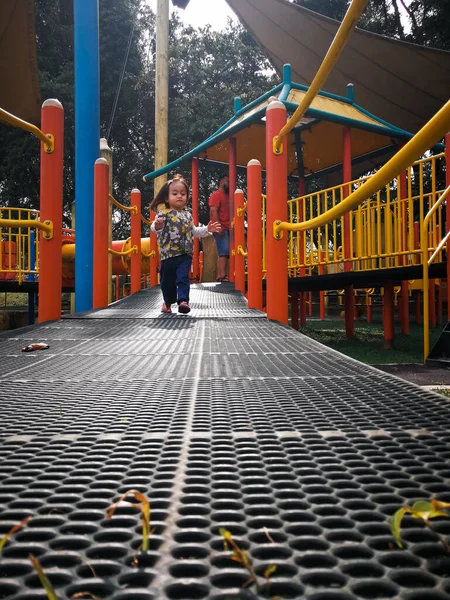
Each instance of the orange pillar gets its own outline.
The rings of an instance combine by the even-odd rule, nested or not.
[[[93,277],[93,309],[106,308],[108,305],[108,299],[109,271],[108,267],[109,259],[108,245],[109,233],[109,164],[105,158],[100,158],[96,160],[94,167],[94,234]]]
[[[192,213],[194,224],[197,227],[199,223],[199,162],[198,158],[193,158],[191,168],[192,176],[191,180],[192,198]],[[195,280],[199,281],[199,238],[194,238],[194,247],[192,269],[193,270],[192,275]]]
[[[291,294],[291,322],[292,326],[295,330],[299,330],[299,293],[294,290]]]
[[[437,324],[436,311],[436,288],[434,279],[430,279],[429,284],[429,320],[430,328],[436,328]]]
[[[386,283],[384,287],[383,304],[383,314],[384,336],[384,349],[392,349],[394,346],[394,285],[391,283]]]
[[[61,103],[53,98],[43,102],[41,114],[41,129],[47,134],[53,135],[54,141],[54,152],[48,153],[45,146],[41,142],[40,163],[40,211],[41,221],[51,221],[53,225],[53,238],[48,239],[43,231],[40,232],[40,258],[38,319],[40,323],[47,321],[60,319],[61,315],[62,246],[62,210],[63,188],[64,134],[64,112]]]
[[[235,225],[234,231],[235,233],[235,289],[245,294],[245,258],[239,251],[239,247],[245,252],[244,214],[244,192],[239,189],[235,190],[234,198],[235,216],[234,215]]]
[[[157,271],[158,261],[158,255],[157,238],[156,234],[150,231],[150,254],[151,254],[149,262],[150,264],[150,287],[158,286],[158,275]],[[150,213],[150,221],[153,222],[156,216],[156,212],[152,211]]]
[[[262,210],[261,197],[262,193],[261,174],[261,163],[257,160],[250,160],[247,166],[247,218],[248,222],[247,239],[248,256],[247,260],[248,264],[248,307],[262,310],[263,306],[262,277]]]
[[[229,192],[230,212],[231,222],[233,224],[234,212],[234,193],[236,189],[237,181],[237,167],[236,144],[236,138],[232,137],[229,140]],[[231,223],[230,231],[230,246],[229,269],[229,278],[230,282],[235,282],[235,257],[232,252],[232,250],[235,246],[233,225]]]
[[[131,212],[131,246],[137,246],[137,253],[130,254],[131,294],[135,293],[141,290],[141,221],[140,217],[141,213],[141,192],[136,188],[131,191],[130,205],[137,208]]]
[[[450,186],[450,132],[445,137],[445,151],[446,173],[446,187]],[[447,319],[450,320],[450,259],[449,261],[450,253],[450,239],[447,243],[447,314]],[[446,233],[450,232],[450,202],[447,200],[446,207]]]
[[[287,221],[287,160],[288,152],[287,148],[288,140],[284,139],[281,154],[275,154],[273,150],[273,140],[286,123],[286,109],[283,103],[278,101],[273,101],[268,106],[266,112],[266,190],[267,194],[266,207],[266,253],[267,279],[266,293],[267,315],[269,319],[276,320],[288,325],[288,289],[287,232],[281,232],[277,240],[274,236],[273,231],[274,221]]]
[[[352,180],[352,161],[351,138],[351,128],[348,126],[343,126],[343,184]],[[351,338],[355,336],[354,319],[354,312],[353,308],[354,300],[354,294],[353,285],[347,285],[345,288],[345,319],[346,337]],[[352,233],[351,214],[349,211],[344,217],[344,238],[343,242],[344,250],[344,257],[347,259],[351,258],[351,239]],[[352,271],[352,263],[347,260],[344,264],[344,272]],[[350,193],[349,186],[344,186],[343,191],[343,199],[347,197]]]

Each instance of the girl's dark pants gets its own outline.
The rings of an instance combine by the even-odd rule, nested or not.
[[[183,301],[189,302],[189,296],[190,286],[189,277],[192,261],[192,256],[187,254],[183,254],[178,256],[166,259],[161,261],[160,270],[160,283],[164,301],[169,306],[176,302],[179,304]]]

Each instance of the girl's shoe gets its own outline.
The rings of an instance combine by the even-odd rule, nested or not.
[[[190,309],[191,311],[189,304],[185,301],[181,301],[178,307],[178,312],[182,314],[186,314],[190,312]]]
[[[163,303],[161,308],[161,312],[164,313],[172,313],[171,307],[166,305],[163,301]]]

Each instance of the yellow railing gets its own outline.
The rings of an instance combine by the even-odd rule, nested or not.
[[[27,122],[4,110],[0,108],[0,120],[14,127],[22,129],[31,133],[37,137],[46,147],[46,153],[52,153],[54,149],[54,138],[52,134],[46,134],[33,124]]]
[[[419,223],[423,222],[425,214],[433,207],[442,191],[443,181],[444,153],[416,161],[407,171],[403,183],[400,176],[391,181],[352,211],[350,221],[346,221],[343,215],[329,223],[310,229],[290,232],[288,244],[288,264],[290,269],[311,266],[323,266],[328,273],[342,269],[341,264],[350,261],[353,270],[363,270],[382,269],[421,263],[421,240]],[[288,217],[291,224],[301,223],[313,219],[317,222],[331,209],[336,209],[344,198],[344,192],[350,188],[351,192],[363,187],[370,178],[366,177],[288,201]],[[435,247],[441,238],[443,212],[435,211],[432,217],[427,235],[429,247]],[[348,255],[343,254],[344,241],[347,237],[349,241],[350,251]]]
[[[0,233],[1,237],[0,248],[0,280],[13,279],[22,282],[25,275],[38,275],[39,236],[36,230],[43,225],[39,221],[39,211],[32,210],[0,207]]]
[[[432,224],[439,209],[450,193],[450,186],[448,186],[428,212],[423,220],[421,230],[421,249],[423,272],[423,289],[428,291],[429,281],[429,267],[438,257],[442,260],[441,255],[450,237],[450,231],[438,241],[435,238],[430,246],[429,226]],[[424,335],[424,363],[429,355],[429,300],[428,293],[423,293],[423,313]]]

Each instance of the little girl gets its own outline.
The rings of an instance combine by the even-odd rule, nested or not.
[[[160,283],[164,301],[160,312],[171,313],[171,305],[177,301],[179,313],[186,314],[190,312],[189,299],[190,284],[189,277],[192,261],[194,238],[201,238],[209,235],[213,232],[221,232],[221,225],[217,222],[209,222],[208,226],[195,227],[191,213],[184,209],[189,197],[189,189],[186,181],[179,175],[164,184],[150,205],[151,210],[157,210],[161,203],[166,207],[158,212],[151,226],[151,230],[157,234],[161,262],[160,269]]]

